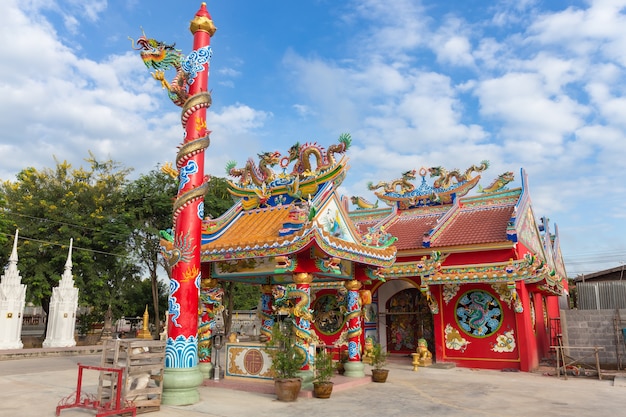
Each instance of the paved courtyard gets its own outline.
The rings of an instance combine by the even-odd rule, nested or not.
[[[287,415],[331,417],[336,416],[461,416],[580,416],[623,415],[626,410],[626,386],[619,377],[615,386],[613,380],[599,380],[592,378],[577,378],[559,379],[539,373],[504,372],[455,368],[448,369],[420,368],[418,372],[412,372],[409,358],[394,358],[388,367],[391,371],[387,384],[368,383],[336,391],[330,399],[301,398],[295,403],[276,402],[274,395],[261,392],[248,392],[213,386],[200,387],[201,402],[187,406],[161,406],[161,410],[144,414],[153,417],[198,417],[203,416],[226,417],[264,417]],[[81,356],[41,357],[5,360],[0,360],[0,415],[18,415],[24,417],[54,416],[56,406],[61,399],[73,393],[76,387],[77,364],[98,365],[100,358],[99,353]],[[97,372],[86,373],[84,390],[94,393],[97,385]],[[96,414],[90,410],[70,409],[61,411],[61,416],[70,417]]]

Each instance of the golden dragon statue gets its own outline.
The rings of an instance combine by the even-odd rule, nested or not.
[[[414,190],[415,186],[410,182],[416,178],[416,169],[404,172],[401,179],[398,179],[391,182],[386,182],[382,181],[375,185],[370,181],[367,186],[369,190],[375,190],[382,187],[385,193],[389,193],[396,192],[400,194],[405,194],[410,192]]]
[[[506,185],[514,180],[514,176],[513,172],[508,171],[498,176],[488,187],[484,188],[480,185],[478,187],[477,193],[493,193],[502,190]]]
[[[226,173],[231,176],[240,178],[240,184],[245,185],[252,183],[257,186],[271,182],[276,176],[274,172],[271,168],[280,162],[281,154],[277,151],[272,152],[266,152],[258,154],[259,160],[259,165],[258,167],[251,157],[243,168],[236,168],[236,161],[228,161],[226,168]]]
[[[453,178],[456,179],[457,183],[461,183],[472,179],[472,172],[478,173],[486,170],[489,166],[489,161],[484,160],[478,165],[473,165],[467,169],[462,173],[457,169],[449,171],[442,167],[441,166],[428,168],[431,177],[440,177],[434,182],[433,187],[436,189],[442,188],[443,189],[448,188],[451,184]]]
[[[365,199],[365,198],[358,196],[353,196],[349,198],[353,204],[357,206],[357,210],[372,209],[378,208],[378,204],[380,202],[376,199],[376,203],[372,203]]]
[[[169,98],[177,105],[182,107],[181,122],[185,129],[189,119],[198,109],[211,107],[212,102],[210,93],[206,91],[189,96],[188,84],[193,81],[194,76],[185,71],[186,61],[181,51],[175,48],[174,44],[168,44],[147,37],[142,30],[142,36],[135,41],[130,37],[132,49],[139,50],[142,60],[148,69],[154,69],[152,76],[162,84],[163,88],[167,89]],[[210,144],[209,131],[206,135],[184,142],[179,148],[176,158],[176,170],[171,166],[164,171],[170,175],[178,174],[181,183],[188,180],[189,169],[193,168],[192,157],[204,151]],[[183,193],[178,195],[174,203],[173,212],[174,225],[183,208],[195,201],[203,198],[208,188],[208,176],[206,176],[202,184]],[[176,74],[171,82],[165,81],[165,70],[174,69]],[[211,56],[211,48],[205,50],[207,61]],[[214,33],[215,28],[211,21],[210,28]],[[181,242],[176,241],[174,246],[179,247]],[[180,235],[175,238],[180,240]]]
[[[182,107],[189,97],[187,86],[187,75],[182,68],[182,64],[183,56],[182,51],[175,48],[175,44],[170,45],[156,40],[147,38],[142,29],[142,36],[136,40],[137,47],[135,47],[135,41],[129,37],[133,49],[140,51],[140,55],[147,68],[156,70],[151,75],[157,80],[161,82],[162,87],[168,91],[168,95],[175,104]],[[172,67],[176,73],[171,83],[165,79],[165,71]]]
[[[296,161],[291,175],[299,175],[304,177],[311,176],[324,171],[336,164],[335,155],[345,153],[350,147],[352,140],[351,135],[347,133],[342,133],[339,137],[337,144],[332,145],[326,150],[316,143],[305,143],[303,146],[297,143],[290,148],[288,159],[290,161]],[[314,156],[316,163],[316,167],[313,171],[310,158]]]

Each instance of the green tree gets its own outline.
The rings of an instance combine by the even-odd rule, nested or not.
[[[32,167],[26,168],[18,174],[15,181],[5,181],[0,186],[1,194],[5,197],[8,210],[4,213],[10,221],[10,229],[20,229],[19,258],[19,268],[27,289],[27,300],[39,305],[48,313],[52,289],[58,285],[67,257],[67,250],[70,239],[74,240],[73,263],[73,273],[76,287],[80,289],[80,304],[90,306],[103,316],[109,304],[118,309],[123,305],[123,286],[138,279],[138,271],[128,256],[128,244],[131,231],[123,193],[130,170],[111,160],[100,162],[91,154],[86,160],[90,167],[73,169],[69,163],[56,161],[56,167],[39,170]],[[8,255],[10,250],[8,241],[1,252]]]
[[[121,312],[121,316],[132,317],[143,317],[143,315],[147,306],[147,300],[152,300],[152,284],[150,280],[146,279],[129,284],[125,289],[124,296],[126,303]],[[167,284],[162,281],[157,281],[158,306],[159,310],[164,312],[167,307],[168,289]],[[158,332],[158,320],[155,324],[155,328]]]
[[[224,324],[225,334],[229,334],[231,332],[232,324],[232,315],[235,310],[249,310],[257,307],[261,295],[259,286],[243,283],[231,281],[225,281],[221,283],[224,290],[223,303],[225,308],[222,312],[222,317]]]
[[[212,177],[209,183],[209,187],[204,198],[205,216],[209,216],[211,218],[217,218],[223,214],[235,204],[232,197],[228,191],[228,184],[227,179],[219,177]]]
[[[0,247],[6,244],[10,235],[8,232],[10,232],[10,226],[11,222],[7,218],[6,212],[8,209],[6,202],[6,200],[2,194],[0,194]]]
[[[157,329],[161,317],[160,298],[164,295],[167,300],[167,287],[164,292],[160,292],[159,277],[160,267],[166,274],[171,279],[171,269],[166,261],[160,254],[160,243],[159,231],[170,228],[172,224],[172,203],[177,191],[176,180],[169,175],[157,168],[142,176],[127,186],[125,194],[126,204],[133,218],[133,231],[131,237],[131,244],[134,256],[138,264],[149,276],[151,290],[152,312],[151,316]]]
[[[259,286],[235,282],[222,282],[222,287],[224,291],[223,303],[225,308],[222,312],[222,316],[226,334],[230,333],[232,325],[232,312],[236,310],[247,310],[255,308],[258,304],[260,296],[260,290]],[[213,218],[217,218],[223,214],[235,204],[231,195],[228,191],[228,183],[227,179],[218,177],[213,177],[209,184],[209,188],[205,196],[205,214]]]

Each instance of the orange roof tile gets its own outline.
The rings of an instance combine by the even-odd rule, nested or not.
[[[279,231],[288,218],[290,206],[289,205],[261,209],[242,211],[240,215],[236,218],[216,240],[202,245],[202,251],[214,250],[262,245],[268,242],[268,239],[271,235],[273,243],[278,243],[281,241],[292,240],[294,236],[282,237],[279,236]]]
[[[507,242],[507,225],[511,218],[514,208],[513,204],[504,206],[498,206],[475,208],[462,208],[443,225],[434,240],[431,241],[430,248],[439,247],[502,242]]]
[[[203,237],[208,242],[203,244],[201,248],[201,255],[204,259],[213,261],[221,259],[267,256],[275,256],[279,254],[293,253],[305,247],[312,241],[316,241],[322,250],[332,255],[366,264],[383,265],[390,264],[394,261],[396,249],[392,246],[385,248],[371,247],[343,240],[332,236],[318,226],[315,221],[308,223],[301,229],[287,236],[280,236],[279,232],[285,223],[291,221],[290,216],[291,205],[273,207],[243,211],[228,224],[217,230],[213,231],[213,240],[209,237]]]
[[[392,225],[387,228],[387,232],[398,238],[395,245],[398,250],[409,250],[423,247],[423,240],[424,234],[429,232],[437,223],[437,219],[442,215],[439,213],[416,216],[402,216],[395,221]]]

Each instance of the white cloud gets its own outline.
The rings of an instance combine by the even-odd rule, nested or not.
[[[583,124],[583,116],[586,111],[585,107],[563,94],[552,95],[546,89],[545,84],[539,74],[527,73],[510,73],[498,78],[489,79],[481,82],[475,91],[481,102],[481,113],[486,117],[495,119],[503,125],[502,130],[504,135],[513,140],[535,141],[552,146],[561,144],[563,140],[563,135],[570,133]]]
[[[431,48],[436,55],[439,62],[443,64],[449,64],[457,66],[461,66],[474,67],[474,59],[472,55],[472,48],[470,40],[468,36],[468,29],[467,24],[457,18],[453,17],[448,19],[440,29],[433,35]]]
[[[224,75],[228,77],[237,77],[241,76],[241,72],[233,68],[225,67],[227,68],[222,68],[218,69],[218,73]]]
[[[606,58],[619,61],[622,65],[626,65],[626,58],[623,53],[623,48],[626,43],[626,34],[623,29],[626,25],[626,16],[621,13],[626,6],[626,2],[622,0],[598,0],[590,2],[590,7],[586,9],[571,7],[556,13],[547,13],[539,17],[529,28],[530,40],[541,44],[557,46],[581,55],[594,54],[599,53]]]
[[[383,55],[393,55],[414,47],[424,42],[424,35],[425,26],[429,19],[424,13],[424,9],[417,2],[409,0],[394,0],[392,8],[387,0],[360,0],[351,2],[355,14],[360,18],[373,23],[365,28],[365,33],[357,37],[362,45],[369,45],[370,54],[373,53],[371,42],[365,42],[361,36],[371,40],[375,40],[376,53]]]
[[[237,104],[230,106],[225,106],[220,113],[212,112],[207,114],[207,124],[213,127],[210,129],[215,130],[219,129],[224,131],[228,131],[236,133],[244,133],[258,127],[262,126],[266,119],[272,115],[262,111],[258,111],[246,105]]]
[[[591,99],[597,106],[602,118],[610,124],[620,125],[626,128],[626,96],[616,97],[612,94],[610,85],[598,83],[591,83],[586,87]]]
[[[0,43],[0,54],[10,60],[13,65],[0,64],[0,93],[4,99],[0,101],[0,127],[3,133],[0,139],[0,147],[5,155],[11,155],[0,169],[0,178],[7,179],[26,166],[44,167],[54,164],[52,156],[80,166],[90,150],[100,159],[109,158],[126,163],[140,173],[146,172],[175,155],[176,147],[183,141],[179,113],[167,98],[166,94],[150,76],[136,53],[128,50],[121,55],[112,55],[100,61],[78,57],[58,39],[48,24],[32,24],[29,19],[41,19],[37,14],[26,15],[14,7],[0,17],[0,36],[14,41]],[[234,139],[262,125],[272,114],[236,104],[209,113],[212,129],[220,131],[221,135]],[[243,147],[240,152],[248,151]]]
[[[297,104],[295,104],[292,106],[295,110],[300,116],[305,117],[314,114],[311,110],[309,106],[305,105]]]

